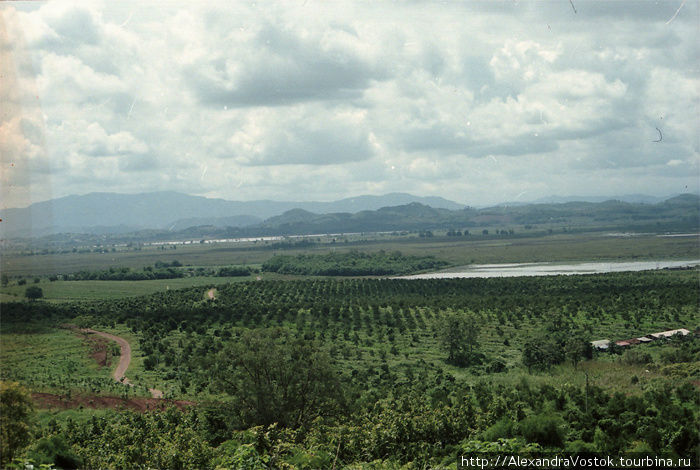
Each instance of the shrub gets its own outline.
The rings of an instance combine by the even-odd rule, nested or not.
[[[28,299],[33,300],[38,299],[43,297],[43,292],[41,288],[35,286],[31,286],[26,289],[25,293],[25,297]]]
[[[564,438],[563,422],[560,417],[548,414],[531,415],[519,423],[520,434],[529,442],[533,442],[550,447],[562,447]]]
[[[621,359],[625,364],[632,365],[642,365],[653,362],[653,360],[650,354],[646,352],[642,351],[638,349],[632,349],[625,351]]]

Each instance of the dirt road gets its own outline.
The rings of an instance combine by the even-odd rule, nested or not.
[[[113,374],[113,378],[119,382],[128,383],[128,379],[125,378],[125,373],[131,361],[131,349],[129,344],[125,339],[111,334],[90,329],[81,330],[87,333],[92,333],[116,342],[119,344],[121,350],[119,363]]]
[[[115,335],[90,329],[89,328],[80,330],[86,333],[92,333],[116,342],[120,347],[120,358],[119,363],[113,374],[113,378],[117,381],[126,384],[131,385],[131,382],[124,376],[130,364],[131,358],[131,348],[129,343],[124,339]],[[158,389],[148,388],[153,398],[163,398],[163,392]]]

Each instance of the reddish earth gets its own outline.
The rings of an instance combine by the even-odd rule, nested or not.
[[[89,343],[91,350],[91,356],[100,367],[108,366],[111,361],[108,360],[108,341],[103,338],[98,338],[93,335],[83,334],[83,338]]]
[[[165,409],[171,406],[175,406],[181,410],[197,404],[191,401],[166,399],[158,398],[130,398],[126,399],[118,397],[108,396],[82,395],[60,395],[47,393],[33,392],[32,398],[37,408],[44,409],[74,409],[79,407],[96,409],[107,408],[116,409],[123,408],[143,412],[153,410],[160,410]]]

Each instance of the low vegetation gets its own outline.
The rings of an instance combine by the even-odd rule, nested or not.
[[[700,412],[700,396],[694,383],[700,379],[700,343],[693,334],[609,353],[591,351],[590,339],[624,339],[667,329],[698,327],[697,270],[534,278],[422,280],[356,279],[240,282],[217,286],[216,298],[209,298],[204,287],[162,292],[143,297],[55,305],[40,301],[3,304],[3,343],[16,352],[3,355],[3,380],[21,382],[25,387],[67,393],[83,385],[49,376],[47,366],[22,360],[20,352],[33,350],[37,328],[50,336],[56,325],[69,321],[98,329],[127,331],[142,360],[136,375],[155,378],[168,397],[186,398],[198,403],[188,412],[173,409],[143,413],[113,410],[93,419],[94,411],[85,410],[80,420],[59,415],[27,425],[32,439],[18,443],[12,455],[38,463],[68,461],[91,467],[238,467],[347,468],[411,466],[453,467],[462,453],[487,450],[622,451],[666,452],[687,457],[698,444],[697,420]],[[54,371],[72,359],[58,356]]]

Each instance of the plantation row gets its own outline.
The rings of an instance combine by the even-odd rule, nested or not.
[[[696,271],[668,271],[567,277],[433,280],[365,279],[241,282],[218,287],[214,300],[205,295],[206,287],[164,292],[144,297],[76,304],[15,303],[3,305],[3,322],[20,328],[69,322],[98,329],[126,325],[136,337],[145,368],[171,396],[192,398],[200,404],[193,413],[173,412],[141,416],[120,412],[87,424],[56,423],[35,431],[45,438],[43,449],[60,449],[89,466],[116,467],[123,465],[202,467],[254,465],[324,468],[378,460],[384,464],[448,465],[467,450],[525,450],[666,451],[685,456],[698,442],[697,423],[700,397],[691,382],[700,378],[700,342],[694,335],[637,346],[619,356],[591,351],[591,339],[622,339],[669,328],[697,329],[699,288]],[[608,379],[594,375],[590,386],[579,379],[598,364],[624,374],[622,386],[600,387]],[[134,435],[121,431],[137,421],[147,430],[153,425],[162,432]],[[50,387],[72,387],[70,382],[49,374]],[[9,377],[39,388],[42,379],[25,380],[20,372]],[[80,379],[82,387],[100,387],[99,380]],[[148,453],[149,446],[180,451]],[[38,447],[26,454],[40,458]]]

